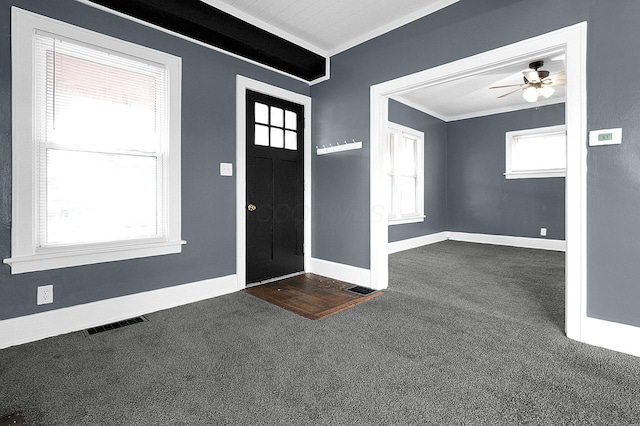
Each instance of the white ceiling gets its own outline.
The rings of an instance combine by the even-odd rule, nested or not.
[[[331,56],[370,39],[455,3],[460,0],[290,0],[201,0],[208,4],[322,55]]]
[[[262,0],[200,0],[210,5],[308,49],[323,56],[329,57],[455,3],[459,0]],[[449,121],[564,102],[566,97],[565,86],[555,87],[556,91],[551,98],[532,103],[525,102],[520,91],[498,100],[499,95],[507,93],[510,89],[488,89],[492,86],[523,83],[522,72],[528,70],[529,61],[544,60],[544,69],[554,74],[565,69],[564,58],[550,57],[533,57],[518,64],[505,66],[478,74],[429,87],[421,88],[393,98],[443,120]]]
[[[566,86],[554,86],[555,92],[549,99],[540,98],[536,103],[528,103],[522,96],[522,90],[502,98],[497,98],[518,88],[489,89],[489,87],[524,83],[522,71],[529,71],[528,64],[535,60],[544,60],[544,65],[541,69],[549,71],[552,79],[557,72],[565,71],[565,59],[563,56],[533,57],[522,62],[504,66],[467,77],[428,87],[413,90],[400,96],[394,96],[394,99],[432,115],[445,121],[452,121],[469,118],[566,102]]]

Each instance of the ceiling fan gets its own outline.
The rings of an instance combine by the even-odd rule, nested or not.
[[[564,70],[550,77],[550,72],[545,70],[540,69],[544,64],[542,60],[529,63],[530,70],[523,72],[524,83],[511,85],[493,86],[488,89],[495,89],[513,87],[519,87],[517,89],[497,97],[502,98],[522,90],[524,99],[530,102],[536,102],[540,95],[548,99],[555,91],[553,87],[566,84],[565,75]]]

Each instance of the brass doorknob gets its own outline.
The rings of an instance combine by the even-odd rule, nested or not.
[[[255,211],[257,207],[255,205],[251,204],[247,207],[248,209],[248,210],[252,212]]]

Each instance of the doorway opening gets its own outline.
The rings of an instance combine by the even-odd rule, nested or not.
[[[388,114],[388,102],[389,98],[421,88],[440,84],[468,77],[512,64],[524,62],[534,57],[561,52],[566,55],[566,97],[565,120],[567,131],[567,169],[565,181],[565,228],[566,250],[565,283],[565,330],[568,337],[580,341],[586,316],[586,148],[585,137],[587,133],[586,114],[586,22],[576,25],[406,76],[372,86],[370,99],[371,165],[370,244],[371,288],[382,289],[388,287],[388,232],[385,194],[374,189],[384,187],[385,132]]]

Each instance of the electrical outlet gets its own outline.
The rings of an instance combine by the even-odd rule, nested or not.
[[[547,234],[547,229],[545,228],[541,228],[540,231],[540,235],[542,236],[546,236]]]
[[[223,176],[233,176],[233,167],[232,163],[220,163],[220,175]]]
[[[53,303],[53,285],[47,285],[45,286],[39,286],[37,289],[37,305],[48,304]]]

